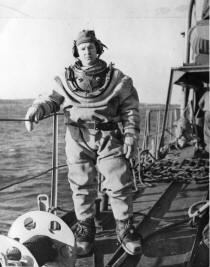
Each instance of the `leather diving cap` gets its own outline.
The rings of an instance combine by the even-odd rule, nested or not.
[[[107,46],[103,44],[100,40],[96,38],[95,33],[93,30],[83,30],[80,32],[79,33],[77,38],[74,42],[73,49],[73,55],[75,58],[79,57],[78,51],[77,50],[77,46],[83,43],[91,42],[95,44],[97,52],[98,55],[100,56],[104,51],[104,47],[107,48]]]
[[[96,39],[95,32],[92,30],[82,30],[81,33],[80,31],[76,40],[76,45],[81,45],[79,44],[89,42],[98,43],[98,40]]]

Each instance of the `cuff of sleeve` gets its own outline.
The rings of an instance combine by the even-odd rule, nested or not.
[[[33,104],[33,106],[38,108],[41,109],[44,115],[48,115],[52,113],[53,111],[54,113],[54,105],[52,105],[45,103],[40,103],[37,101],[36,100]]]
[[[31,105],[33,106],[31,107],[34,107],[40,110],[41,110],[42,117],[44,117],[46,113],[44,108],[41,104],[35,103]]]

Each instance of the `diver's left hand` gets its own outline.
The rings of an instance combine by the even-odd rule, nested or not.
[[[125,136],[124,140],[123,153],[124,153],[126,158],[129,159],[134,158],[137,152],[137,141],[133,134],[127,133]]]

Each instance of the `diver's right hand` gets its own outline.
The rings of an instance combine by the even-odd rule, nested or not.
[[[29,132],[33,130],[33,122],[38,123],[40,119],[42,119],[44,116],[44,111],[40,106],[36,105],[32,106],[28,109],[28,110],[25,117],[25,126],[28,132]]]

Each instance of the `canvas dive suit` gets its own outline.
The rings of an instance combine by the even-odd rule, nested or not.
[[[71,188],[73,192],[73,198],[76,215],[78,220],[83,220],[94,216],[94,201],[97,195],[97,168],[105,179],[102,183],[102,187],[110,197],[110,201],[115,219],[122,220],[129,218],[132,214],[132,178],[128,161],[123,153],[123,148],[124,136],[131,133],[137,140],[139,133],[139,126],[140,122],[139,111],[139,102],[137,92],[133,86],[132,79],[125,75],[111,64],[108,67],[104,61],[98,59],[98,63],[94,67],[84,68],[77,62],[72,66],[66,69],[64,77],[55,77],[57,83],[55,90],[49,95],[35,100],[33,105],[37,105],[43,110],[45,115],[62,108],[65,114],[66,132],[66,149],[67,161],[69,169],[69,180]],[[123,134],[117,125],[121,123],[123,130]]]

